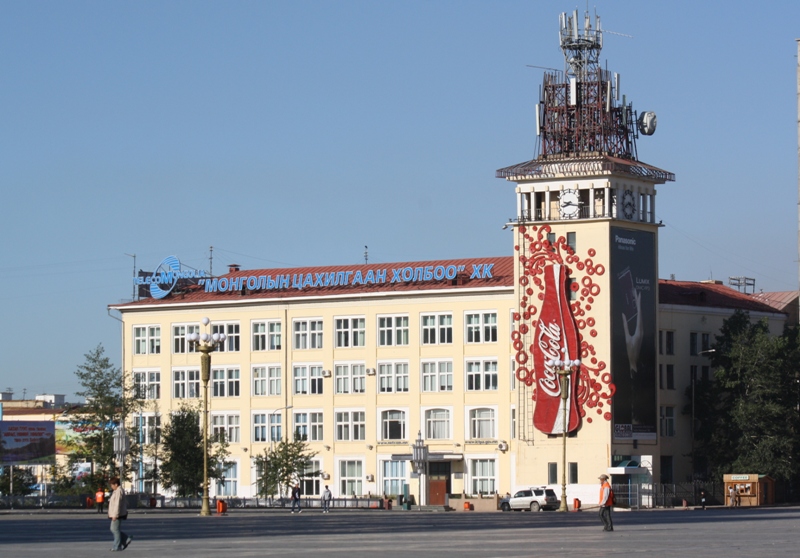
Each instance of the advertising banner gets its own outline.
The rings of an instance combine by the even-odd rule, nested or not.
[[[655,234],[650,232],[611,227],[611,245],[611,313],[612,335],[611,371],[616,390],[613,400],[614,439],[622,440],[655,440],[657,435],[656,350],[657,305],[656,290],[657,286],[656,267]]]
[[[47,421],[0,421],[0,465],[22,465],[55,464],[55,426],[53,422]]]

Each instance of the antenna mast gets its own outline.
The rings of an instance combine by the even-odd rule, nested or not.
[[[129,254],[125,253],[125,255],[133,258],[133,277],[135,280],[136,276],[136,254]],[[132,294],[132,300],[137,300],[137,291],[136,284],[134,281],[133,285]]]
[[[209,274],[212,278],[213,276],[213,246],[210,246],[209,261]]]
[[[365,264],[368,264],[368,247],[366,244],[364,247],[364,256]]]

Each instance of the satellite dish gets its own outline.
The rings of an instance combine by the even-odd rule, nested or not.
[[[640,133],[647,136],[653,135],[657,126],[657,118],[655,113],[650,111],[645,111],[638,116],[637,126]]]

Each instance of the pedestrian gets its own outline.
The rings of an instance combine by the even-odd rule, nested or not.
[[[322,503],[323,513],[329,513],[329,509],[332,498],[332,494],[329,489],[328,485],[325,485],[325,489],[322,495]]]
[[[701,504],[702,510],[706,510],[706,491],[703,489],[701,489],[700,492]]]
[[[731,507],[735,507],[736,500],[735,497],[736,497],[735,490],[733,485],[729,485],[729,506]]]
[[[104,504],[105,498],[105,491],[102,484],[98,489],[95,495],[95,501],[97,509],[97,513],[103,513]]]
[[[599,506],[600,510],[599,515],[604,527],[603,531],[613,531],[613,524],[611,515],[611,511],[614,501],[613,491],[608,481],[609,479],[608,475],[603,474],[598,477],[601,485],[599,496]]]
[[[119,478],[115,477],[110,480],[110,485],[112,492],[109,500],[108,515],[111,521],[110,530],[114,537],[114,542],[111,551],[121,551],[126,549],[132,541],[132,537],[121,531],[120,521],[127,519],[127,506],[125,497],[125,493],[120,484]]]
[[[295,506],[297,507],[298,513],[302,513],[302,510],[300,506],[300,496],[301,492],[299,483],[293,487],[291,495],[292,506],[291,507],[291,513],[294,514],[295,512]]]

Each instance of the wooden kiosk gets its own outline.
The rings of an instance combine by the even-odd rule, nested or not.
[[[768,504],[774,504],[774,479],[766,475],[752,474],[725,474],[723,479],[724,483],[725,505],[728,507],[747,507],[758,506]],[[730,491],[733,487],[733,503],[731,500]]]

